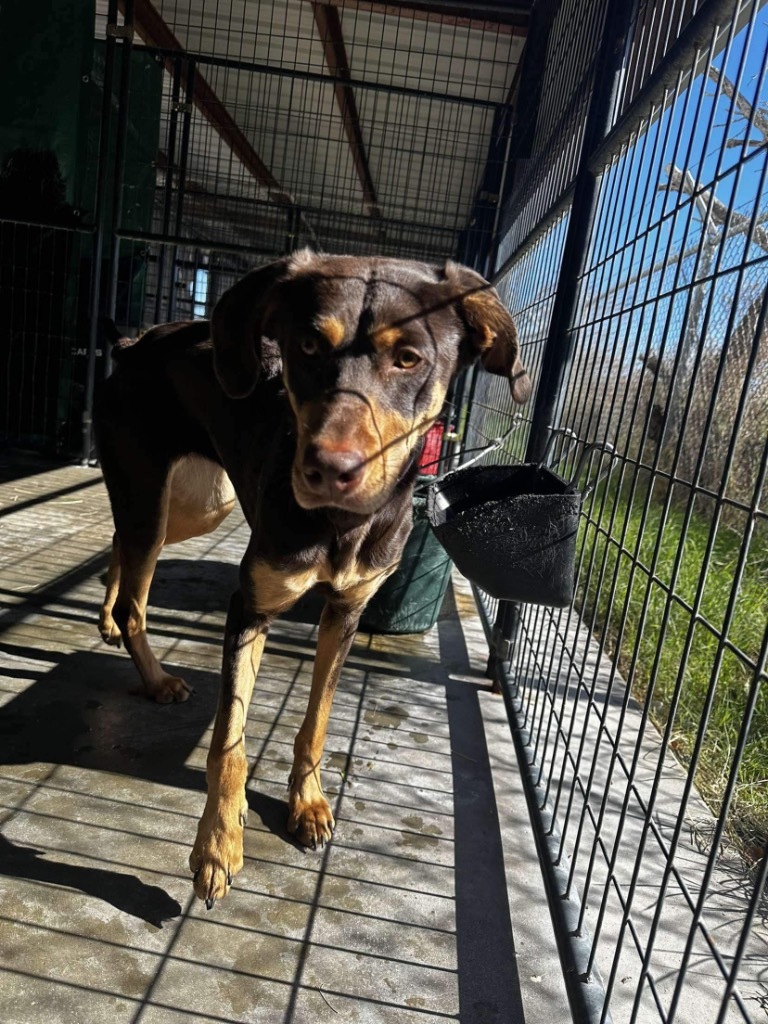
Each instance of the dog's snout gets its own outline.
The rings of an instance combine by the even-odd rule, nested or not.
[[[323,493],[329,496],[348,493],[354,489],[362,477],[365,457],[359,451],[347,449],[330,449],[315,445],[309,445],[305,452],[303,469],[305,481],[312,491],[319,494]]]

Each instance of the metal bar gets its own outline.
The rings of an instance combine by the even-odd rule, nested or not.
[[[507,173],[511,150],[512,130],[521,140],[517,145],[515,156],[529,156],[532,143],[532,127],[538,115],[541,96],[541,78],[537,58],[546,53],[555,10],[554,3],[542,3],[535,11],[530,27],[528,43],[520,70],[518,89],[524,94],[530,108],[530,120],[528,125],[521,125],[517,117],[511,129],[505,154],[504,179]],[[516,638],[520,612],[520,606],[500,600],[497,607],[486,670],[486,676],[494,680],[493,686],[494,692],[498,692],[497,677],[500,665],[510,660]],[[498,260],[499,244],[498,232],[501,212],[499,202],[496,213],[489,247],[493,252],[493,264]],[[532,246],[537,238],[547,231],[549,224],[539,223],[535,229],[536,237],[529,236],[526,240],[526,246]],[[489,262],[488,271],[492,273],[491,282],[495,285],[501,278],[501,273],[493,273],[495,266]],[[519,246],[516,251],[518,258],[523,252]]]
[[[107,154],[110,131],[115,49],[115,36],[108,32],[105,47],[105,65],[100,125],[96,192],[94,199],[94,236],[92,250],[90,293],[90,318],[89,343],[84,408],[82,419],[82,441],[81,464],[88,465],[92,454],[92,423],[96,368],[96,355],[99,339],[99,324],[101,285],[101,268],[104,238],[103,210],[108,168]],[[108,11],[108,25],[117,27],[117,0],[109,0]]]
[[[582,152],[575,182],[571,214],[563,254],[561,270],[533,415],[533,420],[526,457],[529,461],[538,462],[545,445],[547,427],[552,421],[560,393],[566,366],[571,356],[571,330],[576,300],[578,281],[582,273],[595,211],[597,178],[590,170],[590,156],[606,132],[615,99],[626,37],[635,5],[624,0],[608,0],[602,42],[596,59],[597,65],[582,143]]]
[[[642,861],[643,839],[639,850],[633,875],[625,917],[622,928],[626,927],[633,901],[637,878]],[[667,618],[671,604],[671,600],[674,593],[674,586],[682,559],[683,549],[681,545],[678,550],[672,577],[672,585],[669,589],[670,598],[666,606],[662,628],[662,636],[666,626]],[[650,569],[646,570],[652,579],[655,575],[655,571],[660,549],[661,534],[659,534],[654,552],[653,560]],[[696,600],[691,608],[691,622],[698,622],[701,597],[701,588],[699,589]],[[658,921],[657,915],[648,941],[647,951],[644,955],[644,965],[646,965],[653,946],[655,931]],[[652,813],[659,778],[658,773],[652,791],[646,818]],[[688,524],[693,510],[693,496],[696,492],[692,491],[686,509],[686,524]],[[639,747],[636,751],[630,777],[633,778],[637,767],[637,759],[639,755]],[[659,648],[651,675],[651,679],[655,678],[661,648]],[[649,702],[653,692],[651,687],[644,708],[644,717],[649,714]],[[609,994],[614,983],[617,966],[615,961],[609,984]],[[645,616],[651,590],[647,590],[643,606],[643,617]],[[692,299],[695,289],[689,289],[689,309],[693,304]],[[635,553],[632,574],[640,566]],[[669,494],[665,503],[665,516],[669,509],[671,497]],[[680,676],[676,690],[675,702],[679,699],[679,689],[681,681]],[[636,648],[629,670],[631,675],[637,652]],[[674,703],[673,711],[670,715],[668,729],[671,728],[671,724],[674,719]],[[669,733],[667,729],[663,741],[665,747],[669,740]],[[644,516],[649,512],[650,503],[646,502],[644,510]],[[614,857],[609,868],[610,873],[614,871]],[[609,768],[608,779],[612,776],[613,765]],[[682,345],[676,358],[679,362],[681,355]],[[604,797],[601,812],[601,817],[606,801],[606,797]],[[603,912],[602,905],[598,920],[602,920]],[[684,655],[682,662],[683,666],[687,660],[687,655]],[[692,632],[689,632],[689,639],[692,638]],[[680,444],[678,444],[678,454],[680,450]],[[700,245],[703,245],[703,235]],[[690,398],[687,406],[690,408]],[[660,900],[658,906],[663,905]],[[642,534],[642,524],[640,530]],[[622,618],[626,616],[625,612]],[[618,851],[618,842],[616,848]]]
[[[193,101],[199,110],[256,180],[270,189],[276,202],[290,204],[292,200],[266,166],[212,88],[200,73],[196,71],[193,81]],[[150,0],[134,0],[136,29],[149,47],[165,58],[166,70],[173,74],[177,58],[186,52]],[[200,55],[193,54],[196,64],[207,63]]]
[[[671,90],[678,72],[686,68],[686,56],[690,65],[690,49],[707,39],[707,29],[719,24],[727,24],[730,13],[736,8],[738,0],[709,0],[700,5],[694,16],[670,50],[669,63],[666,57],[633,101],[631,109],[616,123],[589,155],[589,168],[598,176],[611,157],[632,137],[637,121],[637,109],[656,105],[660,97]],[[538,217],[534,226],[493,274],[492,284],[502,279],[521,256],[536,244],[567,207],[575,206],[574,184],[557,196],[553,204]],[[680,42],[685,36],[685,43]]]
[[[198,237],[192,238],[160,233],[135,231],[131,229],[120,229],[118,234],[121,239],[151,243],[161,246],[171,245],[195,247],[208,251],[274,258],[282,254],[273,249],[261,248],[257,246],[252,246],[224,243]]]
[[[173,191],[173,176],[176,154],[176,143],[181,71],[181,61],[177,54],[173,61],[171,102],[163,195],[162,235],[169,236]],[[161,248],[156,267],[156,287],[154,317],[154,322],[159,323],[168,317],[163,314],[162,305],[163,289],[165,284],[166,248]],[[171,303],[171,297],[174,291],[175,265],[171,263],[168,309]]]
[[[211,192],[192,182],[188,182],[185,191],[187,196],[212,199],[222,204],[229,201],[238,206],[259,208],[268,211],[274,211],[282,217],[286,208],[271,201],[251,196],[233,195]],[[416,221],[382,216],[376,227],[411,230],[437,235],[455,235],[459,232],[457,228],[437,225],[424,221]],[[339,221],[361,222],[370,226],[371,216],[350,211],[336,212],[332,208],[303,203],[298,212]]]
[[[588,933],[577,928],[579,905],[578,895],[572,891],[568,900],[562,897],[567,880],[568,858],[555,858],[559,842],[559,827],[548,800],[543,799],[542,789],[537,780],[537,765],[531,754],[531,734],[525,723],[524,710],[513,679],[505,669],[502,662],[497,660],[495,681],[504,698],[530,816],[548,903],[563,971],[565,986],[574,1024],[593,1024],[604,1009],[604,991],[601,976],[595,968],[590,975],[586,970],[591,944]],[[473,587],[486,636],[492,636],[493,632],[481,594]],[[613,1024],[609,1011],[603,1019],[608,1024]]]
[[[506,119],[506,140],[503,160],[493,221],[490,233],[490,242],[486,264],[483,270],[484,276],[489,276],[494,270],[496,264],[499,244],[498,233],[499,224],[502,207],[502,198],[505,192],[509,170],[513,127],[512,119],[509,115]],[[515,88],[518,78],[517,74],[510,90]]]
[[[432,9],[439,13],[442,9],[449,10],[460,10],[466,13],[468,9],[466,0],[416,0],[388,0],[388,6],[396,8],[409,16],[413,16],[413,10],[419,8]],[[526,17],[531,13],[529,6],[522,4],[517,5],[505,0],[497,0],[493,3],[486,0],[471,4],[472,13],[475,18],[480,14],[484,13],[510,16],[514,15]]]
[[[118,117],[115,148],[111,220],[112,239],[109,265],[110,269],[109,290],[107,302],[107,315],[114,321],[116,317],[117,297],[119,278],[120,239],[117,230],[122,220],[125,159],[130,95],[131,61],[133,42],[133,0],[124,0],[124,33],[120,51],[121,57],[120,77],[118,99]],[[108,348],[104,356],[104,376],[110,372],[112,360]]]
[[[755,523],[754,517],[750,517],[742,536],[741,549],[721,629],[722,635],[727,636],[732,624],[741,580],[749,551]],[[754,696],[748,701],[744,719],[723,800],[723,810],[715,830],[714,847],[718,847],[732,797],[741,756],[737,751],[742,750],[757,693],[753,685]],[[726,645],[720,641],[713,666],[711,680],[701,718],[700,725],[691,759],[696,763],[705,732]],[[745,415],[745,403],[743,390],[732,432],[722,476],[721,491],[725,492],[740,425]],[[734,301],[724,342],[723,354],[714,386],[716,396],[723,379],[737,305]],[[679,1001],[681,985],[690,956],[696,929],[692,926],[684,954],[680,975],[669,1012],[673,1015]],[[758,507],[768,469],[768,445],[766,443],[754,490],[753,510]],[[702,571],[686,643],[686,651],[693,642],[695,618],[700,606],[706,581],[706,571]],[[699,922],[714,865],[711,857],[702,880],[700,896],[694,916],[694,925]],[[756,327],[757,336],[762,337],[768,317],[768,290],[766,290]],[[716,517],[711,528],[704,557],[704,568],[708,567],[714,545],[718,521]],[[751,379],[760,349],[755,344],[752,348],[745,374],[746,382]],[[714,413],[714,399],[710,404],[705,436],[708,436]],[[678,842],[682,823],[679,815],[672,846]],[[685,801],[694,782],[691,770],[685,793]],[[699,456],[699,464],[703,464],[705,449],[703,444]],[[741,163],[737,169],[737,184],[743,165]],[[753,230],[757,212],[756,205],[753,211]],[[666,882],[666,875],[662,882],[662,893]],[[732,111],[736,97],[731,97]],[[702,334],[706,329],[706,322],[702,326]],[[688,502],[692,509],[693,498]],[[642,967],[647,971],[647,962]]]
[[[485,99],[449,93],[439,93],[429,90],[352,78],[346,79],[327,74],[280,66],[247,61],[191,51],[183,51],[194,58],[198,65],[240,71],[255,75],[268,75],[290,80],[313,82],[324,86],[342,84],[356,90],[371,91],[387,95],[407,97],[432,102],[491,109],[503,108],[506,101]],[[173,46],[145,39],[147,50],[169,59],[179,52],[180,44]],[[148,0],[136,0],[143,3]]]
[[[753,889],[737,946],[733,956],[730,973],[727,982],[716,1024],[725,1024],[726,1016],[731,998],[735,992],[748,941],[757,912],[764,899],[764,895],[768,886],[768,855],[763,855],[761,866],[755,877]],[[768,631],[763,646],[764,655],[768,648]],[[766,666],[764,657],[761,671],[765,672]],[[755,678],[760,679],[760,671]]]
[[[464,4],[465,10],[459,15],[447,12],[454,10],[446,5],[433,6],[426,2],[417,5],[410,3],[397,5],[373,0],[328,0],[332,5],[347,10],[357,10],[391,16],[395,12],[400,19],[423,20],[442,26],[457,26],[480,32],[485,31],[516,35],[522,33],[521,25],[526,22],[530,13],[529,7],[525,5],[517,6],[496,4],[492,10],[483,4],[476,5],[481,9],[475,11],[475,4],[471,9]],[[489,16],[484,18],[484,13]]]
[[[724,26],[725,35],[739,6],[739,0],[708,0],[701,5],[667,52],[664,59],[650,76],[633,100],[631,108],[617,122],[590,154],[590,165],[596,174],[631,136],[637,121],[637,110],[657,106],[665,93],[672,89],[679,73],[683,72],[691,80],[695,76],[696,68],[691,68],[691,53],[700,50],[709,53],[711,36],[717,26]],[[703,55],[698,64],[703,67]]]
[[[629,28],[633,5],[623,0],[609,0],[600,45],[597,51],[597,68],[587,115],[579,167],[574,185],[573,203],[563,253],[560,272],[537,391],[526,453],[526,461],[539,463],[543,458],[547,443],[549,426],[552,422],[571,348],[569,334],[574,314],[578,280],[584,264],[596,201],[596,178],[589,172],[588,161],[590,151],[606,131],[615,96],[625,37]],[[508,609],[502,601],[493,635],[497,643],[489,659],[488,671],[493,671],[500,658],[499,652],[506,654],[513,640],[514,624],[519,617],[519,609]]]
[[[195,73],[194,60],[185,61],[186,69],[185,100],[183,113],[181,146],[178,166],[176,190],[175,233],[179,237],[183,232],[183,217],[189,149],[191,120],[191,104],[194,87]],[[167,319],[172,322],[175,318],[176,289],[175,284],[177,269],[178,248],[175,244],[171,251],[172,284],[170,288]],[[168,232],[165,224],[164,231]]]
[[[524,255],[532,250],[546,235],[563,214],[573,207],[574,197],[574,187],[570,186],[562,194],[557,201],[537,222],[514,250],[497,269],[490,278],[491,283],[495,285],[509,274],[511,269]]]
[[[581,445],[605,436],[618,443],[615,476],[585,503],[577,566],[583,627],[598,635],[587,643],[577,613],[520,608],[511,674],[541,799],[549,800],[562,837],[550,859],[572,858],[560,899],[579,889],[581,908],[572,931],[591,928],[587,967],[599,964],[607,980],[605,1009],[629,1021],[686,1019],[694,1009],[706,1018],[754,1020],[764,923],[755,920],[768,867],[753,867],[765,839],[765,804],[755,799],[758,832],[750,841],[755,885],[746,873],[737,895],[720,863],[721,844],[738,847],[742,801],[748,808],[765,775],[758,751],[765,726],[766,644],[762,574],[766,462],[762,361],[768,329],[764,234],[768,150],[762,126],[768,51],[762,0],[744,0],[724,15],[720,1],[649,0],[641,6],[627,57],[621,109],[630,109],[587,157],[591,173],[601,176],[572,318],[564,323],[574,348],[551,420],[574,431]],[[551,300],[547,267],[551,251],[569,267],[572,250],[559,253],[552,201],[567,176],[568,140],[557,140],[554,160],[531,169],[525,181],[546,200],[525,196],[513,238],[530,235],[507,259],[510,244],[502,238],[503,266],[493,278],[535,357]],[[536,116],[539,147],[577,88],[567,65],[583,66],[584,4],[563,0],[542,71],[544,102]],[[471,416],[470,438],[490,433],[508,407],[481,377]],[[700,859],[685,837],[701,780],[714,815]],[[564,96],[546,107],[548,91]]]
[[[646,131],[642,136],[642,142],[635,148],[632,161],[626,168],[627,177],[631,179],[635,167],[650,159],[651,163],[659,147],[664,148],[667,141],[663,138],[657,138],[653,145],[649,147],[649,135]],[[580,849],[588,803],[594,782],[598,759],[594,757],[590,768],[584,807],[578,825],[577,833],[574,843],[576,850]],[[585,898],[588,898],[593,870],[598,849],[593,846],[583,887]],[[584,727],[574,770],[577,775],[586,749],[586,728]],[[627,712],[629,692],[625,691],[621,704],[620,721],[617,727],[617,734],[623,728],[624,718]],[[614,197],[626,187],[626,181],[615,182],[615,191],[608,196],[608,201],[615,211],[618,207]],[[603,824],[607,803],[604,799],[601,803],[596,832],[600,834]],[[603,719],[596,713],[600,726],[598,734],[598,747],[604,736],[610,741]],[[612,744],[612,758],[609,769],[609,774],[613,770],[615,762],[620,758],[618,746]],[[599,587],[602,587],[605,576],[607,560],[604,556],[599,569]],[[574,793],[572,789],[565,814],[566,820],[570,821],[574,798]],[[616,231],[615,212],[606,228],[606,232],[610,235]],[[556,809],[559,803],[565,776],[562,772],[558,788],[557,797],[555,803]],[[608,600],[612,604],[615,594],[616,578],[615,576],[610,588]],[[566,743],[570,746],[572,730],[576,723],[574,714]],[[612,672],[609,687],[612,694],[616,679],[616,673]],[[608,997],[610,997],[613,981],[613,974],[608,980]],[[594,564],[592,560],[588,571],[590,580],[594,568]],[[597,936],[601,925],[601,917],[598,917],[596,928]],[[626,332],[623,343],[625,347],[629,341],[629,332]],[[637,480],[636,475],[632,481],[633,495]],[[585,723],[592,711],[591,704],[585,717]],[[612,517],[611,526],[612,530],[616,525]],[[647,514],[648,508],[646,503],[643,514]],[[595,678],[591,692],[594,694]],[[572,863],[575,871],[576,857]],[[670,239],[667,245],[667,254],[669,251]],[[633,418],[635,413],[633,408],[632,413]],[[618,850],[617,843],[614,850]],[[604,793],[608,792],[607,786]],[[595,626],[593,621],[590,625]]]

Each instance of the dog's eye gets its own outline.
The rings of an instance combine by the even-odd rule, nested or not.
[[[317,354],[319,350],[318,343],[314,340],[309,338],[301,340],[300,345],[301,351],[308,356],[313,356]]]
[[[422,360],[421,355],[413,349],[409,348],[403,348],[397,351],[394,361],[394,365],[398,368],[408,370],[415,368]]]

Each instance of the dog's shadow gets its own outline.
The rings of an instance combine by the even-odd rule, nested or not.
[[[150,600],[153,607],[180,612],[225,612],[231,596],[238,587],[238,566],[208,559],[193,561],[176,558],[160,558],[153,581]],[[316,626],[326,600],[318,590],[311,590],[305,595],[289,610],[280,615],[280,619]],[[102,574],[102,581],[106,581],[106,574]]]
[[[226,612],[230,598],[239,585],[239,567],[235,564],[209,559],[192,560],[174,557],[161,557],[158,562],[150,592],[150,605],[178,612]]]
[[[186,763],[211,723],[216,706],[219,677],[215,673],[184,669],[185,678],[196,688],[193,697],[184,704],[161,706],[131,693],[136,684],[135,669],[125,654],[78,652],[63,656],[47,651],[46,657],[61,657],[59,664],[47,671],[41,669],[37,679],[0,708],[0,765],[55,764],[113,773],[174,788],[206,792],[205,772]],[[50,853],[15,843],[0,835],[0,875],[34,880],[74,888],[103,900],[120,910],[158,927],[182,913],[178,902],[157,886],[147,885],[135,876],[116,870],[63,863]],[[287,801],[249,790],[248,804],[265,828],[290,845],[299,846],[285,828],[288,815]],[[3,643],[3,650],[14,656],[39,660],[41,651]],[[25,669],[23,674],[32,677],[32,670]]]
[[[120,911],[145,921],[158,928],[162,928],[164,923],[180,916],[182,908],[179,903],[160,887],[148,885],[135,876],[113,870],[69,864],[53,859],[44,851],[11,843],[6,837],[0,834],[0,874],[7,877],[28,879],[62,887],[75,889],[104,901]]]
[[[184,704],[162,706],[135,695],[137,677],[130,659],[123,653],[76,652],[63,656],[44,651],[46,657],[60,657],[60,661],[0,708],[0,764],[54,763],[117,773],[163,784],[198,790],[205,788],[204,772],[185,765],[215,714],[217,681],[213,673],[184,669],[184,676],[195,689],[194,697]],[[37,648],[22,648],[3,643],[6,652],[31,659],[41,658]]]

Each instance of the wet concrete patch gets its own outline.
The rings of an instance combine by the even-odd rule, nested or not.
[[[397,842],[397,846],[419,851],[431,850],[437,848],[439,844],[439,840],[434,836],[404,831],[402,831]]]
[[[425,835],[439,836],[443,834],[441,829],[434,825],[425,825],[423,819],[420,815],[409,815],[401,819],[402,823],[410,829]]]

